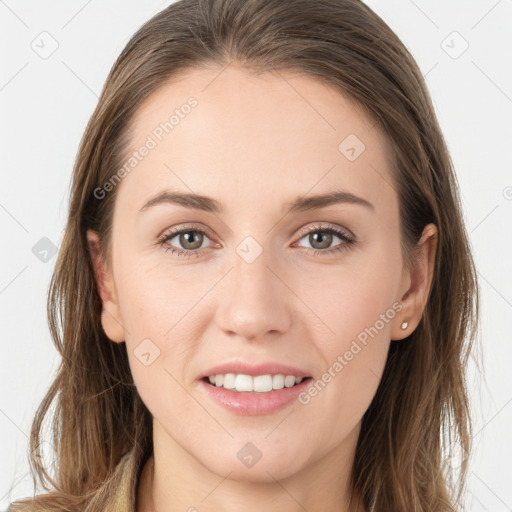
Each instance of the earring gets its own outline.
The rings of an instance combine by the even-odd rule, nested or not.
[[[401,325],[401,329],[405,330],[405,328],[406,330],[408,326],[408,322],[403,322]]]

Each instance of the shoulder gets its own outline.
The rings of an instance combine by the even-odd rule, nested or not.
[[[136,494],[137,485],[141,470],[146,457],[142,457],[139,451],[132,449],[121,458],[112,474],[90,497],[86,503],[76,496],[63,495],[59,493],[43,494],[16,500],[9,505],[6,512],[96,512],[100,510],[104,512],[116,512],[120,510],[124,512],[135,512]]]

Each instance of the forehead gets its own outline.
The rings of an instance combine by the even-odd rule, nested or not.
[[[232,64],[224,68],[214,66],[187,70],[172,78],[142,103],[132,121],[130,152],[144,146],[151,147],[129,174],[130,187],[140,195],[154,194],[165,185],[197,193],[210,194],[212,184],[227,203],[235,201],[243,188],[245,199],[252,193],[259,202],[264,192],[268,197],[282,195],[289,197],[306,194],[310,190],[316,193],[344,187],[374,203],[388,201],[393,193],[390,175],[390,145],[375,123],[357,104],[335,87],[303,73],[282,71],[257,74],[242,67]]]

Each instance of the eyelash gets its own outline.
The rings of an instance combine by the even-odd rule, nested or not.
[[[316,226],[301,234],[299,241],[306,236],[310,234],[319,232],[333,234],[340,238],[344,243],[329,249],[321,250],[304,247],[310,254],[313,253],[313,256],[322,255],[320,256],[331,255],[346,250],[356,242],[347,232],[332,225],[326,226]],[[185,226],[179,229],[165,233],[159,238],[159,244],[163,248],[167,241],[173,238],[177,235],[184,233],[196,232],[205,235],[209,238],[211,238],[206,230],[193,226]],[[197,257],[203,249],[188,250],[177,248],[172,246],[168,246],[163,249],[167,252],[171,250],[171,254],[175,254],[179,257]]]

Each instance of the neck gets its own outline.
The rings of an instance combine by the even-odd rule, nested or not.
[[[216,474],[200,462],[165,433],[159,424],[154,421],[154,450],[143,468],[137,491],[137,512],[156,512],[180,510],[190,512],[210,512],[220,510],[227,512],[239,511],[242,507],[245,512],[259,512],[264,509],[285,512],[303,512],[307,510],[321,510],[327,512],[367,512],[359,496],[349,499],[349,480],[359,428],[355,429],[346,442],[324,456],[284,478],[276,478],[272,475],[279,472],[279,468],[268,468],[260,473],[257,480],[230,478],[231,471],[227,470],[225,475]]]

